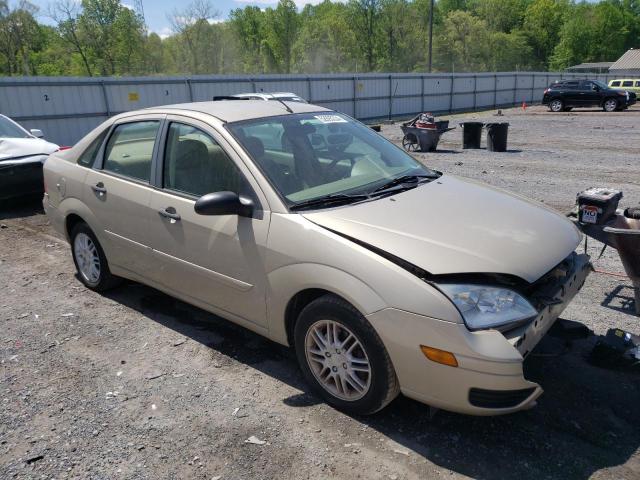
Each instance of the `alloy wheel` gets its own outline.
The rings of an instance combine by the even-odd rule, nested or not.
[[[615,111],[618,105],[616,100],[614,99],[609,99],[605,101],[604,106],[605,111],[610,112]]]
[[[356,401],[365,396],[371,387],[371,365],[365,349],[358,338],[343,324],[330,320],[321,320],[314,323],[308,330],[305,337],[305,353],[307,362],[313,375],[320,385],[333,396],[348,401]]]
[[[96,285],[100,282],[101,268],[99,255],[96,246],[90,237],[86,234],[81,232],[76,235],[74,239],[74,252],[79,272],[86,281],[92,285]]]
[[[550,105],[551,110],[554,112],[559,112],[562,110],[563,106],[563,104],[561,100],[553,100]]]

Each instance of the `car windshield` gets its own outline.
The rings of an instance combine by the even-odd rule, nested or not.
[[[30,136],[28,133],[7,118],[0,116],[0,138],[29,138]]]
[[[364,125],[344,115],[334,112],[315,113],[278,116],[227,124],[227,127],[291,207],[322,198],[362,198],[375,193],[387,186],[398,188],[401,183],[411,181],[415,187],[423,177],[435,178],[440,174],[426,168],[402,150]]]

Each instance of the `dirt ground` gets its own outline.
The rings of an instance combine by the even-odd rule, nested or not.
[[[308,393],[291,352],[235,325],[144,286],[131,283],[103,295],[86,290],[75,277],[68,245],[52,231],[36,200],[3,208],[0,218],[0,478],[90,478],[307,479],[331,478],[392,479],[457,478],[507,479],[640,479],[640,377],[633,373],[594,367],[585,360],[597,337],[615,326],[640,334],[640,319],[632,315],[631,283],[627,278],[594,272],[562,318],[584,324],[594,335],[571,341],[549,334],[526,361],[527,376],[546,390],[535,409],[502,417],[469,417],[441,411],[431,418],[426,406],[402,397],[374,417],[349,417],[329,407]],[[416,155],[433,168],[476,179],[537,199],[563,212],[572,208],[578,190],[601,185],[623,189],[625,206],[640,202],[640,108],[614,115],[592,110],[550,115],[541,107],[507,110],[503,117],[493,117],[493,112],[452,117],[452,126],[464,118],[510,122],[508,153],[461,150],[461,130],[445,133],[438,152]],[[621,274],[622,267],[614,252],[608,251],[595,263],[598,270]],[[398,125],[387,125],[382,133],[397,142],[401,137]],[[596,258],[601,246],[592,242],[589,251]],[[253,436],[267,443],[261,445],[244,442]]]

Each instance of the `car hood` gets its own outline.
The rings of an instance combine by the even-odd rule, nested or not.
[[[581,234],[568,219],[544,206],[492,187],[469,180],[445,175],[437,180],[398,194],[373,201],[337,208],[306,213],[304,217],[321,226],[388,252],[433,274],[482,273],[497,273],[514,275],[532,283],[549,271],[571,253],[580,242]]]
[[[41,155],[47,155],[54,152],[58,149],[58,146],[54,144],[38,138],[0,138],[0,161],[22,157]]]

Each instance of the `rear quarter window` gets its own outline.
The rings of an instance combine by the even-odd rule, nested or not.
[[[635,83],[635,87],[640,87],[640,80],[636,80]]]
[[[106,136],[108,129],[106,129],[96,137],[80,156],[77,162],[78,164],[86,167],[91,168],[94,164],[101,146]]]

